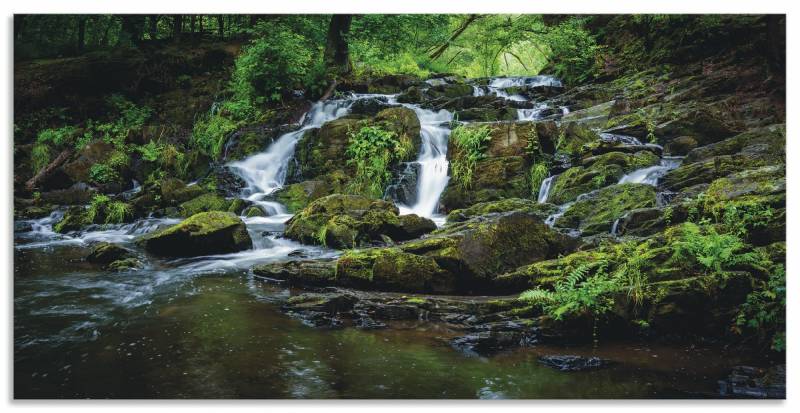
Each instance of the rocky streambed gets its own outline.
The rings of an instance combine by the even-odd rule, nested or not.
[[[734,396],[780,397],[772,386],[781,362],[718,346],[727,340],[741,304],[785,262],[785,128],[779,116],[754,116],[766,99],[758,89],[738,90],[714,73],[697,79],[688,70],[667,80],[648,73],[640,83],[612,82],[567,89],[553,77],[475,79],[441,76],[426,81],[402,76],[342,85],[339,98],[313,104],[296,124],[237,130],[225,146],[225,164],[214,164],[194,183],[169,178],[114,194],[106,204],[83,205],[99,190],[80,183],[17,201],[15,231],[15,383],[19,397],[709,397]],[[372,124],[389,131],[412,147],[411,155],[390,164],[393,178],[382,200],[347,193],[351,174],[347,160],[348,132]],[[602,318],[580,310],[562,318],[519,296],[527,290],[556,291],[573,273],[585,277],[618,274],[638,276],[610,299]],[[728,225],[740,217],[738,254],[759,258],[709,270],[676,258],[691,236],[714,236],[709,228],[695,233],[690,225]],[[453,179],[452,167],[466,151],[450,135],[456,129],[483,133],[485,144],[468,185]],[[67,178],[99,150],[85,150],[63,166]],[[108,224],[116,202],[129,206],[128,223]],[[739,107],[725,104],[733,93],[747,97]]]

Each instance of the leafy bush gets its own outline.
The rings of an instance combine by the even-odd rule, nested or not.
[[[50,143],[56,146],[70,144],[73,140],[77,131],[76,127],[68,126],[63,126],[65,127],[54,129],[45,129],[39,132],[37,136],[37,143]]]
[[[348,187],[348,191],[362,194],[376,198],[380,198],[383,194],[385,187],[392,178],[390,167],[395,163],[408,157],[413,149],[411,141],[407,139],[399,138],[394,132],[388,131],[376,126],[364,126],[356,132],[348,132],[349,142],[346,153],[349,158],[347,164],[355,167],[355,175]]]
[[[542,39],[550,51],[549,55],[554,74],[569,83],[579,83],[593,78],[599,72],[599,66],[597,60],[598,54],[601,48],[597,43],[594,37],[584,28],[582,18],[569,19],[550,29]]]
[[[190,142],[192,146],[213,158],[218,158],[221,154],[228,137],[232,133],[239,127],[238,123],[226,117],[219,114],[215,114],[207,117],[195,123]]]
[[[90,222],[106,224],[117,224],[130,221],[133,217],[133,208],[129,205],[123,202],[117,201],[112,201],[107,195],[98,194],[93,197],[87,212],[87,218]]]
[[[282,28],[277,28],[264,37],[257,38],[247,46],[236,61],[231,84],[234,94],[234,100],[248,102],[255,107],[270,101],[280,101],[283,96],[294,88],[302,85],[308,72],[312,59],[312,53],[305,43],[303,36]]]
[[[484,126],[477,128],[469,128],[462,126],[458,126],[452,132],[450,137],[458,148],[451,162],[452,177],[456,183],[464,189],[469,189],[472,183],[474,170],[478,161],[483,158],[488,143],[491,139],[489,126]]]
[[[103,163],[99,163],[91,166],[89,172],[89,180],[96,184],[106,184],[119,181],[120,177],[116,170],[107,164]]]
[[[538,198],[541,187],[543,181],[548,177],[549,173],[547,165],[543,163],[539,163],[531,166],[529,173],[529,178],[530,184],[531,194],[534,199]]]
[[[748,246],[736,234],[719,234],[714,226],[702,223],[702,227],[694,223],[687,222],[678,227],[674,227],[668,232],[673,250],[673,261],[688,269],[700,267],[705,273],[714,274],[722,274],[726,270],[737,265],[755,262],[758,258],[751,252],[744,252]]]
[[[750,332],[756,334],[760,342],[769,342],[772,349],[776,351],[785,351],[786,309],[786,276],[785,269],[782,264],[778,264],[771,271],[768,280],[753,291],[748,295],[745,302],[741,305],[735,321],[734,331],[739,333]]]
[[[32,147],[31,156],[31,163],[32,171],[34,174],[36,173],[49,164],[51,157],[49,146],[46,144],[41,143],[37,143]]]
[[[617,278],[608,276],[606,269],[607,264],[603,262],[597,268],[594,275],[589,276],[591,268],[588,263],[579,266],[565,277],[556,283],[553,291],[538,289],[529,290],[520,295],[520,300],[540,305],[547,314],[558,320],[562,320],[565,316],[587,314],[596,319],[610,311],[614,305],[613,294],[621,290],[621,284]]]

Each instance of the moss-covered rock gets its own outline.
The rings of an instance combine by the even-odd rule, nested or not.
[[[199,185],[186,185],[182,180],[175,178],[166,178],[160,182],[159,189],[161,195],[161,199],[164,204],[172,206],[181,204],[181,203],[189,201],[202,195],[206,191]]]
[[[236,215],[227,212],[211,211],[196,214],[180,223],[160,231],[140,237],[137,242],[149,252],[156,255],[171,257],[183,257],[230,253],[245,250],[252,248],[252,241],[243,222]]]
[[[444,84],[433,86],[428,89],[426,93],[429,96],[433,98],[455,98],[463,96],[470,96],[473,94],[473,90],[472,86],[464,83],[447,83]]]
[[[656,192],[652,186],[644,184],[621,184],[604,188],[582,199],[577,201],[568,208],[563,215],[556,220],[555,225],[558,227],[579,229],[583,235],[591,235],[610,231],[615,220],[623,217],[626,212],[639,208],[648,208],[656,206]]]
[[[346,252],[336,262],[336,276],[339,284],[358,287],[394,291],[417,292],[449,292],[454,290],[455,285],[453,275],[440,267],[432,257],[418,255],[405,252],[397,248],[376,248],[363,250],[351,250]]]
[[[648,151],[641,151],[633,154],[628,154],[620,152],[611,152],[585,159],[582,166],[572,167],[561,174],[555,179],[547,201],[556,204],[562,204],[576,199],[579,195],[617,183],[622,176],[637,169],[659,164],[659,157]]]
[[[487,158],[477,162],[473,176],[473,182],[469,188],[465,188],[451,180],[442,196],[441,202],[447,210],[464,208],[476,203],[500,200],[507,198],[524,198],[530,194],[527,163],[523,156],[504,156],[502,157]]]
[[[325,245],[334,248],[349,248],[383,243],[385,236],[396,242],[416,238],[436,228],[429,219],[412,216],[400,217],[398,208],[391,203],[381,200],[375,200],[360,196],[334,194],[316,200],[287,222],[286,236],[304,243]]]
[[[504,200],[484,202],[475,204],[467,208],[454,210],[447,215],[447,223],[462,222],[468,220],[474,217],[494,213],[498,213],[511,212],[515,211],[528,213],[543,220],[556,211],[557,207],[553,204],[545,203],[541,204],[534,200],[518,198],[508,198]]]
[[[133,253],[127,249],[118,245],[106,242],[101,242],[93,247],[90,253],[85,259],[89,262],[99,264],[109,264],[115,261],[132,257]]]
[[[275,193],[275,198],[286,207],[289,212],[293,213],[304,208],[312,201],[331,194],[332,190],[331,186],[326,181],[320,180],[311,180],[298,183],[287,185]]]
[[[327,286],[336,284],[336,263],[332,260],[306,260],[304,261],[294,261],[270,263],[259,265],[253,268],[253,272],[257,275],[267,278],[288,281],[291,285],[314,286]]]
[[[65,233],[79,230],[92,223],[88,216],[87,211],[84,207],[75,207],[70,207],[65,213],[62,219],[53,226],[53,231],[60,233]]]
[[[180,204],[181,215],[185,217],[189,217],[202,212],[215,211],[228,211],[232,204],[232,201],[231,201],[212,193],[206,193],[195,198]]]

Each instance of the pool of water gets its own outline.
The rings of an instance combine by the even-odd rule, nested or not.
[[[688,346],[646,346],[633,343],[601,343],[598,348],[584,347],[563,348],[542,346],[523,348],[489,357],[471,357],[452,348],[448,341],[458,333],[441,324],[426,322],[398,323],[385,330],[361,330],[353,328],[330,330],[309,327],[281,312],[280,305],[297,291],[259,279],[242,269],[189,270],[175,263],[151,263],[142,271],[108,273],[81,260],[88,253],[87,245],[65,242],[25,248],[23,243],[15,249],[14,321],[14,393],[16,398],[597,398],[715,397],[718,380],[726,375],[730,367],[748,360],[713,349]],[[560,372],[537,363],[537,357],[543,354],[598,355],[618,362],[608,369],[586,372]]]

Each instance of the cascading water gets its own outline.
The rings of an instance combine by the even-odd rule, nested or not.
[[[440,196],[446,187],[449,180],[448,171],[447,148],[450,131],[448,127],[453,118],[453,114],[443,109],[436,112],[413,105],[405,105],[414,111],[419,119],[421,131],[421,149],[417,161],[420,166],[417,182],[417,190],[416,203],[411,206],[400,206],[401,214],[415,214],[432,219],[440,225],[444,222],[444,217],[436,214]]]
[[[543,180],[539,190],[537,202],[540,203],[545,203],[549,195],[552,184],[554,180],[558,175],[553,175]]]
[[[347,114],[353,100],[331,100],[314,104],[309,112],[304,116],[301,129],[284,134],[274,141],[266,151],[252,156],[243,160],[230,163],[231,168],[248,184],[243,194],[247,199],[260,205],[270,215],[286,214],[285,208],[278,202],[264,201],[264,198],[282,187],[284,183],[289,163],[294,154],[295,147],[300,138],[310,129],[319,128],[325,123],[338,118]]]
[[[625,175],[619,180],[618,184],[629,183],[640,183],[655,186],[657,185],[659,179],[671,170],[676,168],[682,163],[682,157],[663,157],[658,165],[639,169]]]

